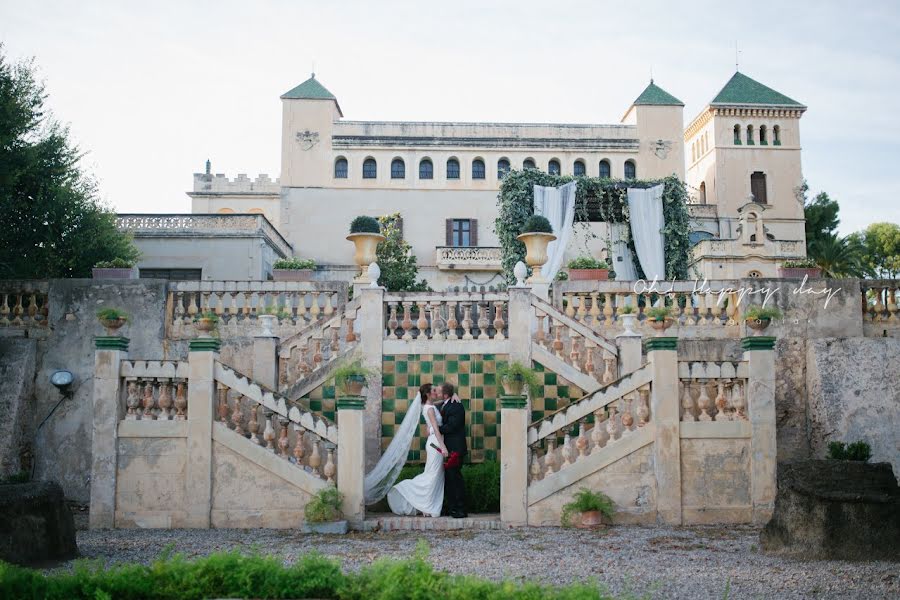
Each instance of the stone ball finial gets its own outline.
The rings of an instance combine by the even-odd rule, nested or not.
[[[524,262],[518,261],[514,267],[513,273],[516,279],[516,286],[526,286],[525,279],[527,276],[527,268]]]
[[[378,288],[378,279],[380,278],[381,272],[379,265],[374,262],[369,265],[367,270],[367,274],[370,280],[370,288]]]

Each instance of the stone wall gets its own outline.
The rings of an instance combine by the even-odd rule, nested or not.
[[[37,341],[32,339],[0,338],[0,380],[3,384],[0,388],[0,476],[12,475],[31,468],[32,454],[30,439],[27,435],[27,406],[33,395]]]
[[[709,523],[750,522],[752,516],[750,454],[750,439],[682,439],[680,448],[683,515],[684,523]]]
[[[185,482],[187,454],[187,438],[170,438],[162,437],[130,438],[120,437],[118,444],[116,484],[116,508],[115,521],[116,527],[138,527],[171,528],[184,527],[187,513],[185,498]]]

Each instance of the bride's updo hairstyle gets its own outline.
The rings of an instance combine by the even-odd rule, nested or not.
[[[432,388],[432,384],[428,383],[423,385],[419,387],[419,393],[423,403],[427,402],[429,398],[430,392]]]

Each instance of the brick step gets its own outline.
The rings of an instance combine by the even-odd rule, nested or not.
[[[388,513],[383,514],[369,513],[359,529],[366,532],[379,531],[438,531],[461,530],[495,530],[512,528],[508,524],[501,522],[499,514],[480,514],[461,519],[457,519],[449,517],[403,517]]]

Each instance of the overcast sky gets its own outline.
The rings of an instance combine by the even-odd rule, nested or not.
[[[0,0],[0,38],[10,59],[35,56],[57,118],[70,124],[75,141],[88,153],[84,163],[99,178],[103,197],[120,212],[189,212],[192,177],[211,158],[214,173],[280,174],[280,95],[308,77],[314,62],[318,79],[337,96],[347,119],[615,123],[653,75],[659,85],[685,102],[685,120],[690,121],[735,72],[735,42],[740,46],[740,71],[810,107],[801,121],[804,172],[813,193],[824,190],[840,201],[843,234],[879,219],[900,222],[900,2],[785,2],[557,1],[469,2],[328,1],[212,2],[65,2]]]

